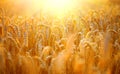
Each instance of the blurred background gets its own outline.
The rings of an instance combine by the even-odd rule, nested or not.
[[[0,8],[3,8],[7,10],[5,11],[10,13],[8,14],[14,14],[12,13],[17,14],[24,15],[22,14],[26,15],[30,15],[38,11],[42,11],[43,1],[46,1],[44,0],[0,0]],[[119,4],[120,2],[120,0],[76,0],[77,4],[76,3],[76,8],[81,8],[83,9],[81,10],[85,11],[84,10],[86,6],[87,7],[93,8],[98,5],[99,6],[106,5],[112,3],[114,5]],[[84,8],[82,8],[82,7],[84,7]]]

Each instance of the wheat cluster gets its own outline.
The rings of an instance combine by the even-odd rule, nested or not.
[[[0,74],[120,74],[120,10],[119,6],[116,6],[112,7],[106,7],[102,9],[94,10],[90,10],[86,15],[74,17],[73,15],[69,16],[62,21],[59,21],[59,19],[54,17],[56,19],[54,19],[50,16],[43,15],[37,16],[33,16],[28,18],[23,16],[8,16],[4,9],[0,9]]]

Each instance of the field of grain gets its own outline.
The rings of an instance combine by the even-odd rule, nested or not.
[[[46,14],[40,13],[38,12],[33,15],[28,16],[22,15],[16,13],[17,10],[12,12],[12,11],[4,6],[0,5],[0,74],[120,74],[120,7],[118,1],[116,5],[116,3],[110,3],[107,5],[100,5],[99,2],[97,6],[93,8],[92,4],[83,8],[78,11],[74,12],[75,14],[72,13],[63,17],[57,17],[50,14]],[[4,4],[2,3],[0,2],[0,4]],[[22,12],[22,14],[24,13],[26,12]]]

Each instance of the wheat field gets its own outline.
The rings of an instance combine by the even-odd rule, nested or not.
[[[0,74],[120,74],[120,9],[119,4],[113,4],[109,3],[111,4],[105,5],[102,7],[97,7],[93,9],[92,8],[88,11],[84,10],[87,12],[85,14],[81,15],[79,14],[83,14],[81,12],[77,12],[77,14],[71,14],[61,19],[56,17],[51,17],[53,16],[43,14],[35,15],[29,17],[25,16],[21,16],[14,13],[10,13],[10,8],[8,12],[7,9],[1,6],[0,9]]]

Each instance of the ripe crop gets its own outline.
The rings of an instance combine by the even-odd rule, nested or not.
[[[62,21],[58,18],[45,15],[40,15],[42,16],[36,15],[28,18],[24,16],[18,16],[16,15],[12,16],[8,16],[4,9],[1,8],[0,13],[0,74],[120,74],[120,20],[120,9],[119,5],[115,5],[117,6],[106,6],[102,9],[91,9],[87,14],[80,16],[76,15],[76,16],[71,15],[67,17],[65,17]]]

